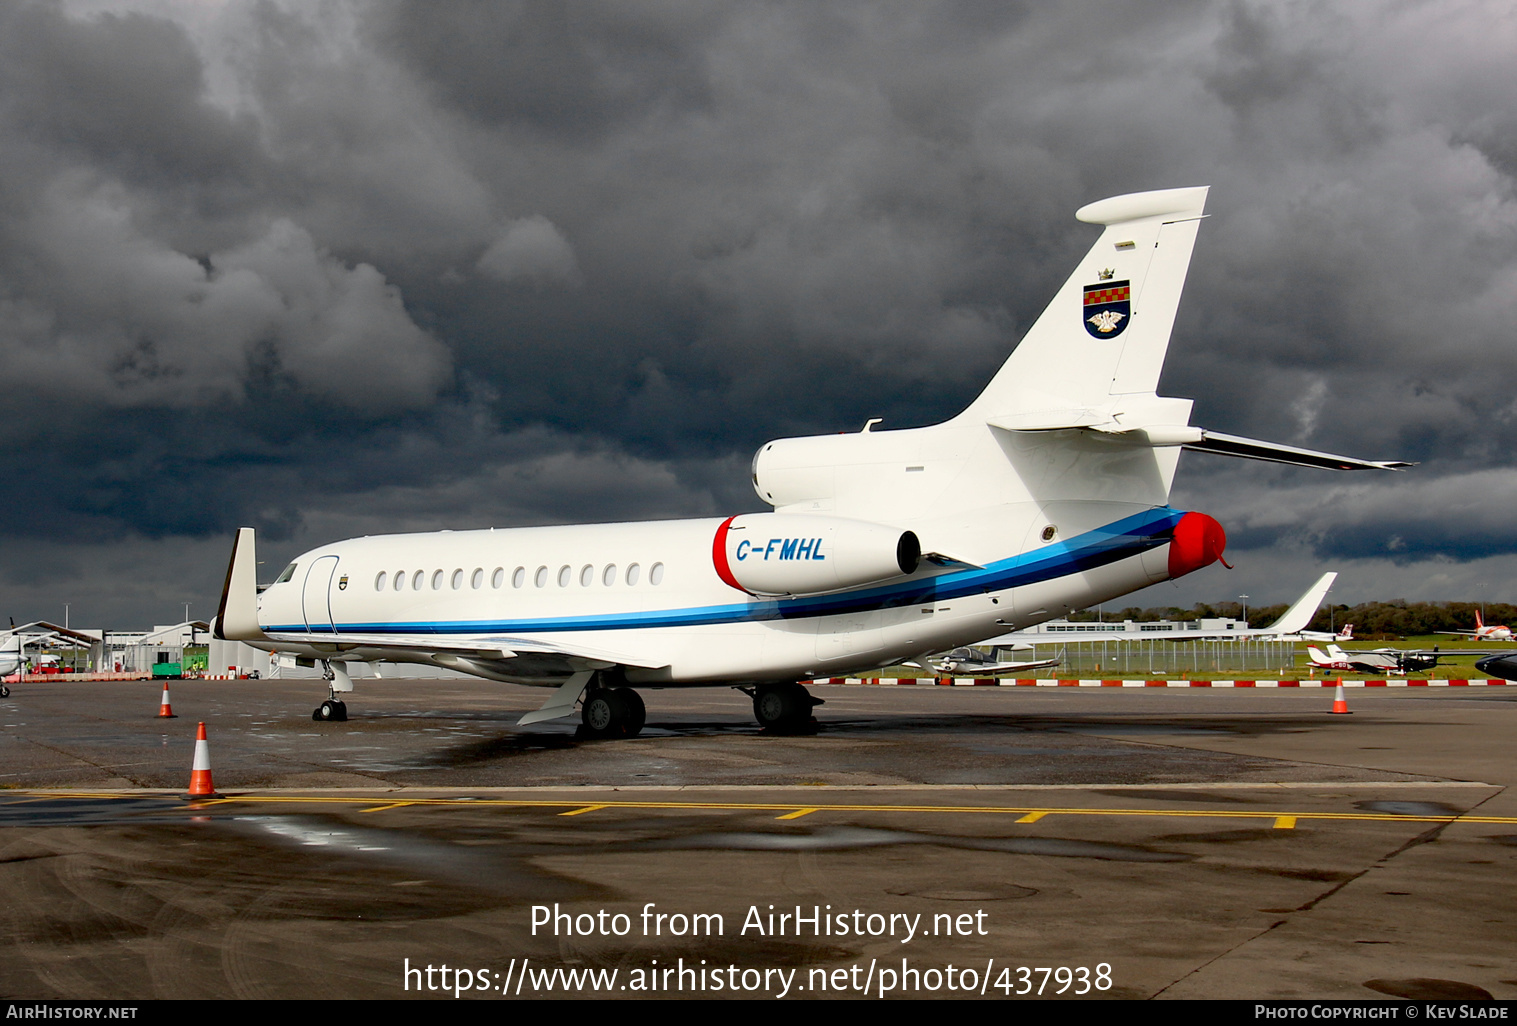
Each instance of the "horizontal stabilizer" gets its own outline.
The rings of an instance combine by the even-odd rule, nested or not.
[[[1200,441],[1183,443],[1185,449],[1291,465],[1339,470],[1403,470],[1417,464],[1401,461],[1370,461],[1204,430]]]

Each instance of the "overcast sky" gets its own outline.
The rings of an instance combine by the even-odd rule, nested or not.
[[[213,613],[234,528],[257,526],[265,579],[302,548],[357,533],[726,514],[759,507],[746,470],[758,445],[780,435],[933,423],[972,400],[1100,231],[1072,218],[1082,203],[1123,192],[1204,184],[1212,191],[1160,392],[1197,399],[1195,422],[1214,429],[1371,458],[1421,461],[1408,474],[1347,475],[1185,454],[1173,502],[1218,516],[1237,564],[1139,594],[1139,604],[1290,600],[1325,568],[1343,572],[1333,599],[1517,599],[1517,359],[1517,61],[1517,14],[1509,3],[931,2],[241,2],[141,1],[0,4],[0,366],[8,415],[0,420],[0,614],[126,629]]]

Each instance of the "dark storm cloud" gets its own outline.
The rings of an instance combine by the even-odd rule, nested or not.
[[[1094,237],[1071,213],[1104,194],[1197,184],[1214,186],[1162,390],[1196,398],[1198,424],[1323,449],[1423,461],[1409,475],[1346,478],[1186,456],[1174,500],[1221,516],[1237,549],[1291,568],[1310,558],[1348,558],[1367,581],[1455,587],[1514,550],[1483,497],[1505,495],[1517,482],[1517,368],[1506,356],[1517,320],[1517,214],[1512,188],[1513,24],[1475,6],[1430,2],[1386,10],[1177,0],[1167,4],[851,3],[237,3],[197,6],[77,1],[0,8],[0,359],[10,403],[0,475],[29,485],[27,502],[0,506],[0,531],[77,568],[79,586],[134,551],[163,570],[145,589],[166,604],[193,564],[207,591],[217,586],[220,537],[242,522],[259,525],[274,561],[324,537],[402,529],[706,514],[754,507],[745,467],[755,446],[778,435],[932,422],[959,410],[992,373]]]
[[[606,0],[572,0],[552,3],[462,0],[458,2],[381,4],[373,20],[374,34],[437,90],[443,102],[482,124],[520,125],[568,141],[626,129],[656,107],[702,105],[707,92],[700,28],[720,20],[718,12],[693,5],[629,5]]]

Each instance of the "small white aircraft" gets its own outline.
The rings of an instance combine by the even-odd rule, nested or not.
[[[1473,637],[1478,640],[1497,641],[1510,641],[1517,640],[1511,628],[1505,625],[1484,625],[1482,612],[1476,610],[1476,629],[1472,631],[1441,631],[1436,633]]]
[[[1060,659],[1033,660],[1021,662],[998,660],[986,651],[989,645],[959,647],[929,659],[923,667],[936,674],[957,674],[966,676],[989,677],[1059,666]],[[1016,645],[1013,650],[1032,650],[1032,646]]]
[[[1189,188],[1118,196],[1082,207],[1076,217],[1104,230],[983,392],[958,417],[931,427],[827,435],[769,441],[751,464],[754,489],[775,511],[709,519],[362,537],[321,546],[297,557],[265,591],[257,591],[253,529],[237,533],[216,623],[216,635],[322,663],[331,691],[313,718],[345,719],[349,661],[431,663],[489,679],[554,688],[543,707],[522,717],[522,726],[580,713],[590,736],[635,735],[645,719],[638,687],[730,686],[750,694],[759,724],[778,731],[809,723],[815,700],[798,681],[915,660],[1065,614],[1207,566],[1222,557],[1226,534],[1214,518],[1167,504],[1181,448],[1311,467],[1392,470],[1411,464],[1364,461],[1190,427],[1191,402],[1155,393],[1208,190]]]
[[[1410,652],[1388,648],[1364,651],[1347,652],[1335,644],[1330,644],[1325,652],[1314,645],[1308,646],[1308,654],[1314,668],[1344,672],[1375,673],[1399,673],[1416,672],[1431,669],[1438,664],[1438,652]]]

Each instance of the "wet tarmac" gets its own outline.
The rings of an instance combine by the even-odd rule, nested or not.
[[[512,727],[544,693],[497,684],[433,681],[360,681],[346,723],[311,722],[318,681],[174,682],[174,720],[157,719],[159,689],[149,684],[26,684],[0,703],[0,934],[10,955],[0,966],[0,993],[13,998],[316,997],[495,999],[519,997],[760,996],[796,998],[877,994],[894,971],[898,996],[982,996],[944,973],[971,967],[986,998],[1030,987],[1021,967],[1066,967],[1043,987],[1093,997],[1517,997],[1516,805],[1510,793],[1517,705],[1499,692],[1354,692],[1351,716],[1328,715],[1331,695],[1308,692],[821,687],[816,733],[774,738],[756,729],[746,697],[728,690],[646,692],[650,729],[632,741],[577,741],[573,722]],[[219,801],[184,801],[196,722],[206,722]]]

